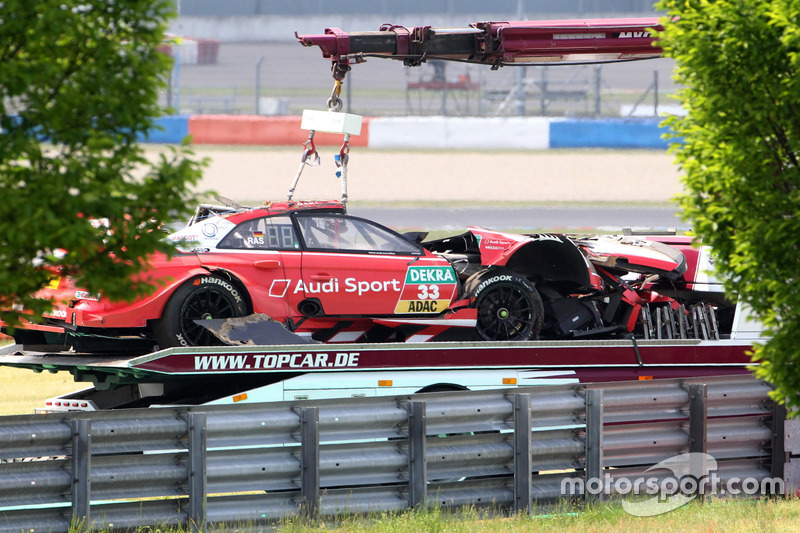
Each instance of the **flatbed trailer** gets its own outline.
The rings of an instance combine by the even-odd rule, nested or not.
[[[18,351],[18,346],[8,347],[0,358],[0,365],[28,369],[38,372],[70,372],[76,381],[92,383],[89,388],[45,401],[43,411],[113,409],[165,405],[195,405],[412,394],[422,392],[492,389],[534,385],[690,377],[748,372],[753,336],[740,334],[738,338],[711,340],[660,339],[580,340],[539,341],[281,345],[172,348],[145,355],[127,357],[116,354],[42,353]]]

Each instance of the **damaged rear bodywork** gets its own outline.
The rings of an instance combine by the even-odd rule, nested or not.
[[[604,235],[585,236],[554,234],[517,235],[471,227],[468,232],[455,236],[423,243],[426,249],[450,259],[462,279],[467,296],[475,296],[475,289],[495,274],[505,274],[507,283],[528,283],[536,294],[534,305],[540,300],[544,315],[536,335],[540,338],[610,338],[632,334],[644,338],[685,338],[718,339],[729,334],[735,305],[726,299],[718,286],[700,285],[693,277],[709,266],[709,249],[692,249],[689,237]],[[522,329],[512,330],[511,337],[517,331],[523,335],[530,334]]]

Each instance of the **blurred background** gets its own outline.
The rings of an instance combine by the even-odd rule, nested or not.
[[[541,0],[335,0],[297,0],[289,3],[272,0],[237,0],[231,3],[214,0],[175,0],[179,15],[169,29],[176,42],[164,47],[177,61],[161,99],[164,107],[173,109],[176,114],[231,114],[298,115],[306,108],[323,108],[333,86],[329,61],[322,58],[318,48],[303,48],[294,37],[295,30],[300,34],[321,34],[329,26],[348,31],[374,31],[386,23],[409,26],[466,27],[472,22],[487,21],[638,17],[659,16],[649,0],[563,0],[556,2]],[[370,58],[366,63],[354,66],[346,79],[342,93],[346,112],[369,116],[441,115],[446,116],[654,117],[666,113],[681,113],[671,96],[677,89],[672,79],[673,62],[668,59],[596,65],[504,67],[492,72],[488,66],[430,61],[419,67],[404,67],[400,61]]]

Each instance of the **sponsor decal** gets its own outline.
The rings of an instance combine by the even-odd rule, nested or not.
[[[67,314],[66,310],[60,309],[55,309],[48,312],[43,313],[42,316],[63,319],[65,320],[67,318]]]
[[[211,248],[218,242],[220,238],[228,233],[235,225],[229,221],[221,219],[218,216],[213,218],[199,222],[189,227],[180,230],[168,236],[169,240],[175,243],[178,247],[184,251],[198,252],[206,248]]]
[[[495,283],[499,282],[510,281],[512,280],[512,276],[505,274],[498,274],[500,275],[493,276],[484,281],[479,285],[474,294],[476,298],[485,288]]]
[[[395,309],[395,314],[441,313],[447,308],[455,293],[457,286],[454,270],[450,267],[444,266],[410,266],[407,271],[400,297]]]
[[[224,288],[236,299],[237,303],[241,303],[243,301],[241,296],[238,290],[230,283],[220,278],[208,276],[195,279],[192,285],[198,286],[202,284],[214,284],[222,286]]]
[[[276,297],[281,298],[285,297],[287,291],[291,283],[291,279],[276,279],[272,281],[268,294],[271,297]]]
[[[394,310],[395,314],[437,314],[445,311],[457,290],[457,282],[455,271],[450,266],[411,266],[407,270],[403,280],[394,279],[384,280],[364,280],[353,277],[329,279],[325,281],[295,280],[275,280],[270,289],[270,296],[283,297],[286,293],[307,295],[352,294],[358,296],[373,294],[382,294],[399,293],[399,298]]]
[[[199,236],[194,234],[171,234],[168,238],[174,242],[188,242],[195,241],[199,240]]]
[[[48,281],[47,288],[51,290],[57,290],[59,287],[61,278],[57,277],[53,277]]]
[[[99,295],[93,295],[87,291],[79,290],[75,292],[75,299],[98,301],[100,297]]]
[[[348,278],[344,280],[345,284],[345,292],[356,293],[360,296],[363,294],[370,292],[400,292],[400,285],[397,279],[381,281],[374,281],[370,282],[366,281],[358,281],[354,278]]]
[[[301,279],[296,282],[292,291],[293,294],[303,293],[310,294],[331,294],[343,292],[346,293],[355,293],[359,296],[372,292],[400,292],[401,288],[399,281],[395,279],[379,281],[380,280],[369,281],[359,280],[356,278],[345,278],[341,284],[339,278],[331,278],[329,281],[320,282],[305,281]]]
[[[217,225],[213,223],[207,223],[202,227],[202,232],[205,236],[210,238],[216,236],[218,229]]]
[[[252,370],[273,369],[278,370],[324,368],[351,368],[358,367],[360,352],[306,352],[296,353],[269,354],[202,355],[194,357],[195,370]]]
[[[431,267],[420,267],[412,266],[407,270],[406,279],[406,283],[455,283],[455,276],[452,268],[443,266]]]
[[[507,249],[512,243],[508,241],[488,239],[484,239],[481,245],[483,249],[490,250],[499,250],[501,251]]]

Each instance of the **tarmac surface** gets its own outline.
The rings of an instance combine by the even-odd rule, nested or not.
[[[677,170],[670,155],[662,151],[634,151],[566,150],[495,152],[450,151],[446,152],[422,151],[418,152],[353,148],[348,169],[348,190],[352,214],[371,218],[391,227],[406,229],[456,229],[476,225],[497,229],[580,231],[596,229],[618,231],[626,227],[657,229],[688,227],[676,216],[676,206],[670,202],[682,189]],[[298,169],[303,147],[248,147],[194,146],[195,157],[209,159],[198,191],[211,191],[246,205],[285,200],[290,185]],[[341,197],[341,182],[334,177],[333,147],[319,147],[323,163],[318,167],[304,167],[294,198],[300,200],[336,199]],[[145,148],[152,157],[161,149],[157,145]]]
[[[522,207],[467,206],[461,207],[365,207],[356,204],[347,211],[353,215],[366,218],[396,229],[411,230],[417,229],[429,231],[461,232],[470,225],[492,229],[522,232],[556,232],[577,233],[594,232],[621,233],[627,228],[642,231],[652,230],[661,231],[685,231],[690,227],[680,218],[675,207],[644,206],[638,207],[611,206],[570,206],[552,207],[537,205]]]

